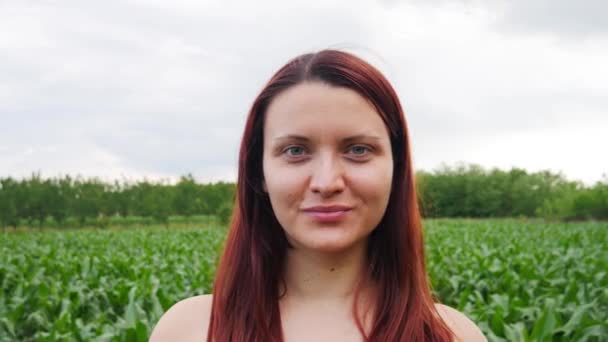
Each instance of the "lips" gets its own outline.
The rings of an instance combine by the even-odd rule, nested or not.
[[[328,205],[324,206],[315,206],[306,208],[301,210],[306,214],[315,220],[321,222],[334,222],[339,221],[344,219],[347,215],[353,208],[353,207],[342,205]]]

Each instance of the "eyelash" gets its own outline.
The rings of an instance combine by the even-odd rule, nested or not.
[[[347,149],[351,150],[354,148],[361,148],[365,149],[366,153],[362,154],[352,154],[354,155],[356,159],[363,157],[366,157],[369,153],[373,152],[373,148],[367,145],[355,144],[356,145],[352,145]],[[305,153],[306,148],[302,146],[296,145],[291,145],[282,150],[282,154],[286,155],[289,157],[293,157],[297,158],[303,155],[304,154],[296,155],[297,156],[289,155],[288,153],[291,149],[296,148],[302,149]]]

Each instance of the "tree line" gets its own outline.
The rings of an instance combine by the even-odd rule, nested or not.
[[[495,168],[489,170],[474,164],[462,164],[452,167],[444,166],[432,172],[418,171],[416,175],[419,202],[424,217],[539,217],[556,220],[586,220],[590,219],[603,220],[608,219],[608,177],[604,174],[603,179],[590,186],[585,186],[582,182],[567,180],[562,174],[545,171],[529,173],[525,169],[516,168],[506,171]]]
[[[181,176],[178,183],[140,181],[133,183],[123,182],[105,183],[96,178],[69,177],[42,179],[39,174],[34,174],[28,179],[0,178],[0,227],[16,227],[24,222],[29,226],[42,226],[50,220],[60,227],[71,219],[81,227],[92,221],[101,226],[106,226],[112,218],[145,217],[162,224],[168,225],[170,216],[177,215],[188,218],[198,215],[211,215],[219,218],[220,223],[227,224],[232,210],[235,193],[235,184],[228,182],[198,184],[191,175]],[[530,173],[517,167],[507,171],[496,169],[485,169],[477,165],[461,165],[453,167],[445,166],[430,172],[420,170],[416,174],[419,203],[424,217],[540,217],[563,220],[608,219],[608,177],[590,186],[586,186],[580,182],[567,180],[563,175],[545,171]]]
[[[146,217],[157,223],[168,225],[170,216],[177,215],[187,218],[197,215],[213,215],[218,217],[221,223],[227,223],[231,214],[235,191],[235,184],[226,182],[198,184],[191,175],[182,176],[177,184],[170,184],[166,181],[157,182],[139,181],[135,183],[123,182],[106,183],[96,178],[84,179],[80,177],[72,178],[68,176],[61,178],[42,179],[39,174],[34,174],[28,179],[17,180],[10,178],[0,178],[0,227],[14,227],[25,222],[28,226],[41,227],[50,219],[57,226],[61,227],[70,219],[76,219],[77,226],[84,226],[91,222],[98,226],[107,226],[111,218]]]

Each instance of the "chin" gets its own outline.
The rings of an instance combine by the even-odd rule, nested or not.
[[[331,236],[335,234],[326,234],[330,236],[318,236],[313,239],[308,239],[296,245],[302,248],[323,253],[338,253],[346,251],[361,245],[361,244],[365,238],[361,239],[356,238],[351,236]],[[325,235],[324,233],[319,235]]]
[[[340,253],[345,251],[349,249],[352,245],[345,244],[329,243],[324,243],[326,244],[321,244],[310,246],[307,249],[321,253]]]

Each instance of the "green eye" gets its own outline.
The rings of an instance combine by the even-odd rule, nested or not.
[[[292,156],[299,156],[303,154],[305,152],[303,148],[299,146],[292,146],[290,147],[286,148],[284,152],[289,155]]]
[[[359,145],[355,146],[354,145],[351,149],[352,152],[357,155],[361,155],[365,154],[369,150],[367,147]]]
[[[361,157],[365,156],[371,152],[371,148],[368,147],[364,145],[355,145],[350,147],[350,153],[353,155],[357,157]]]

